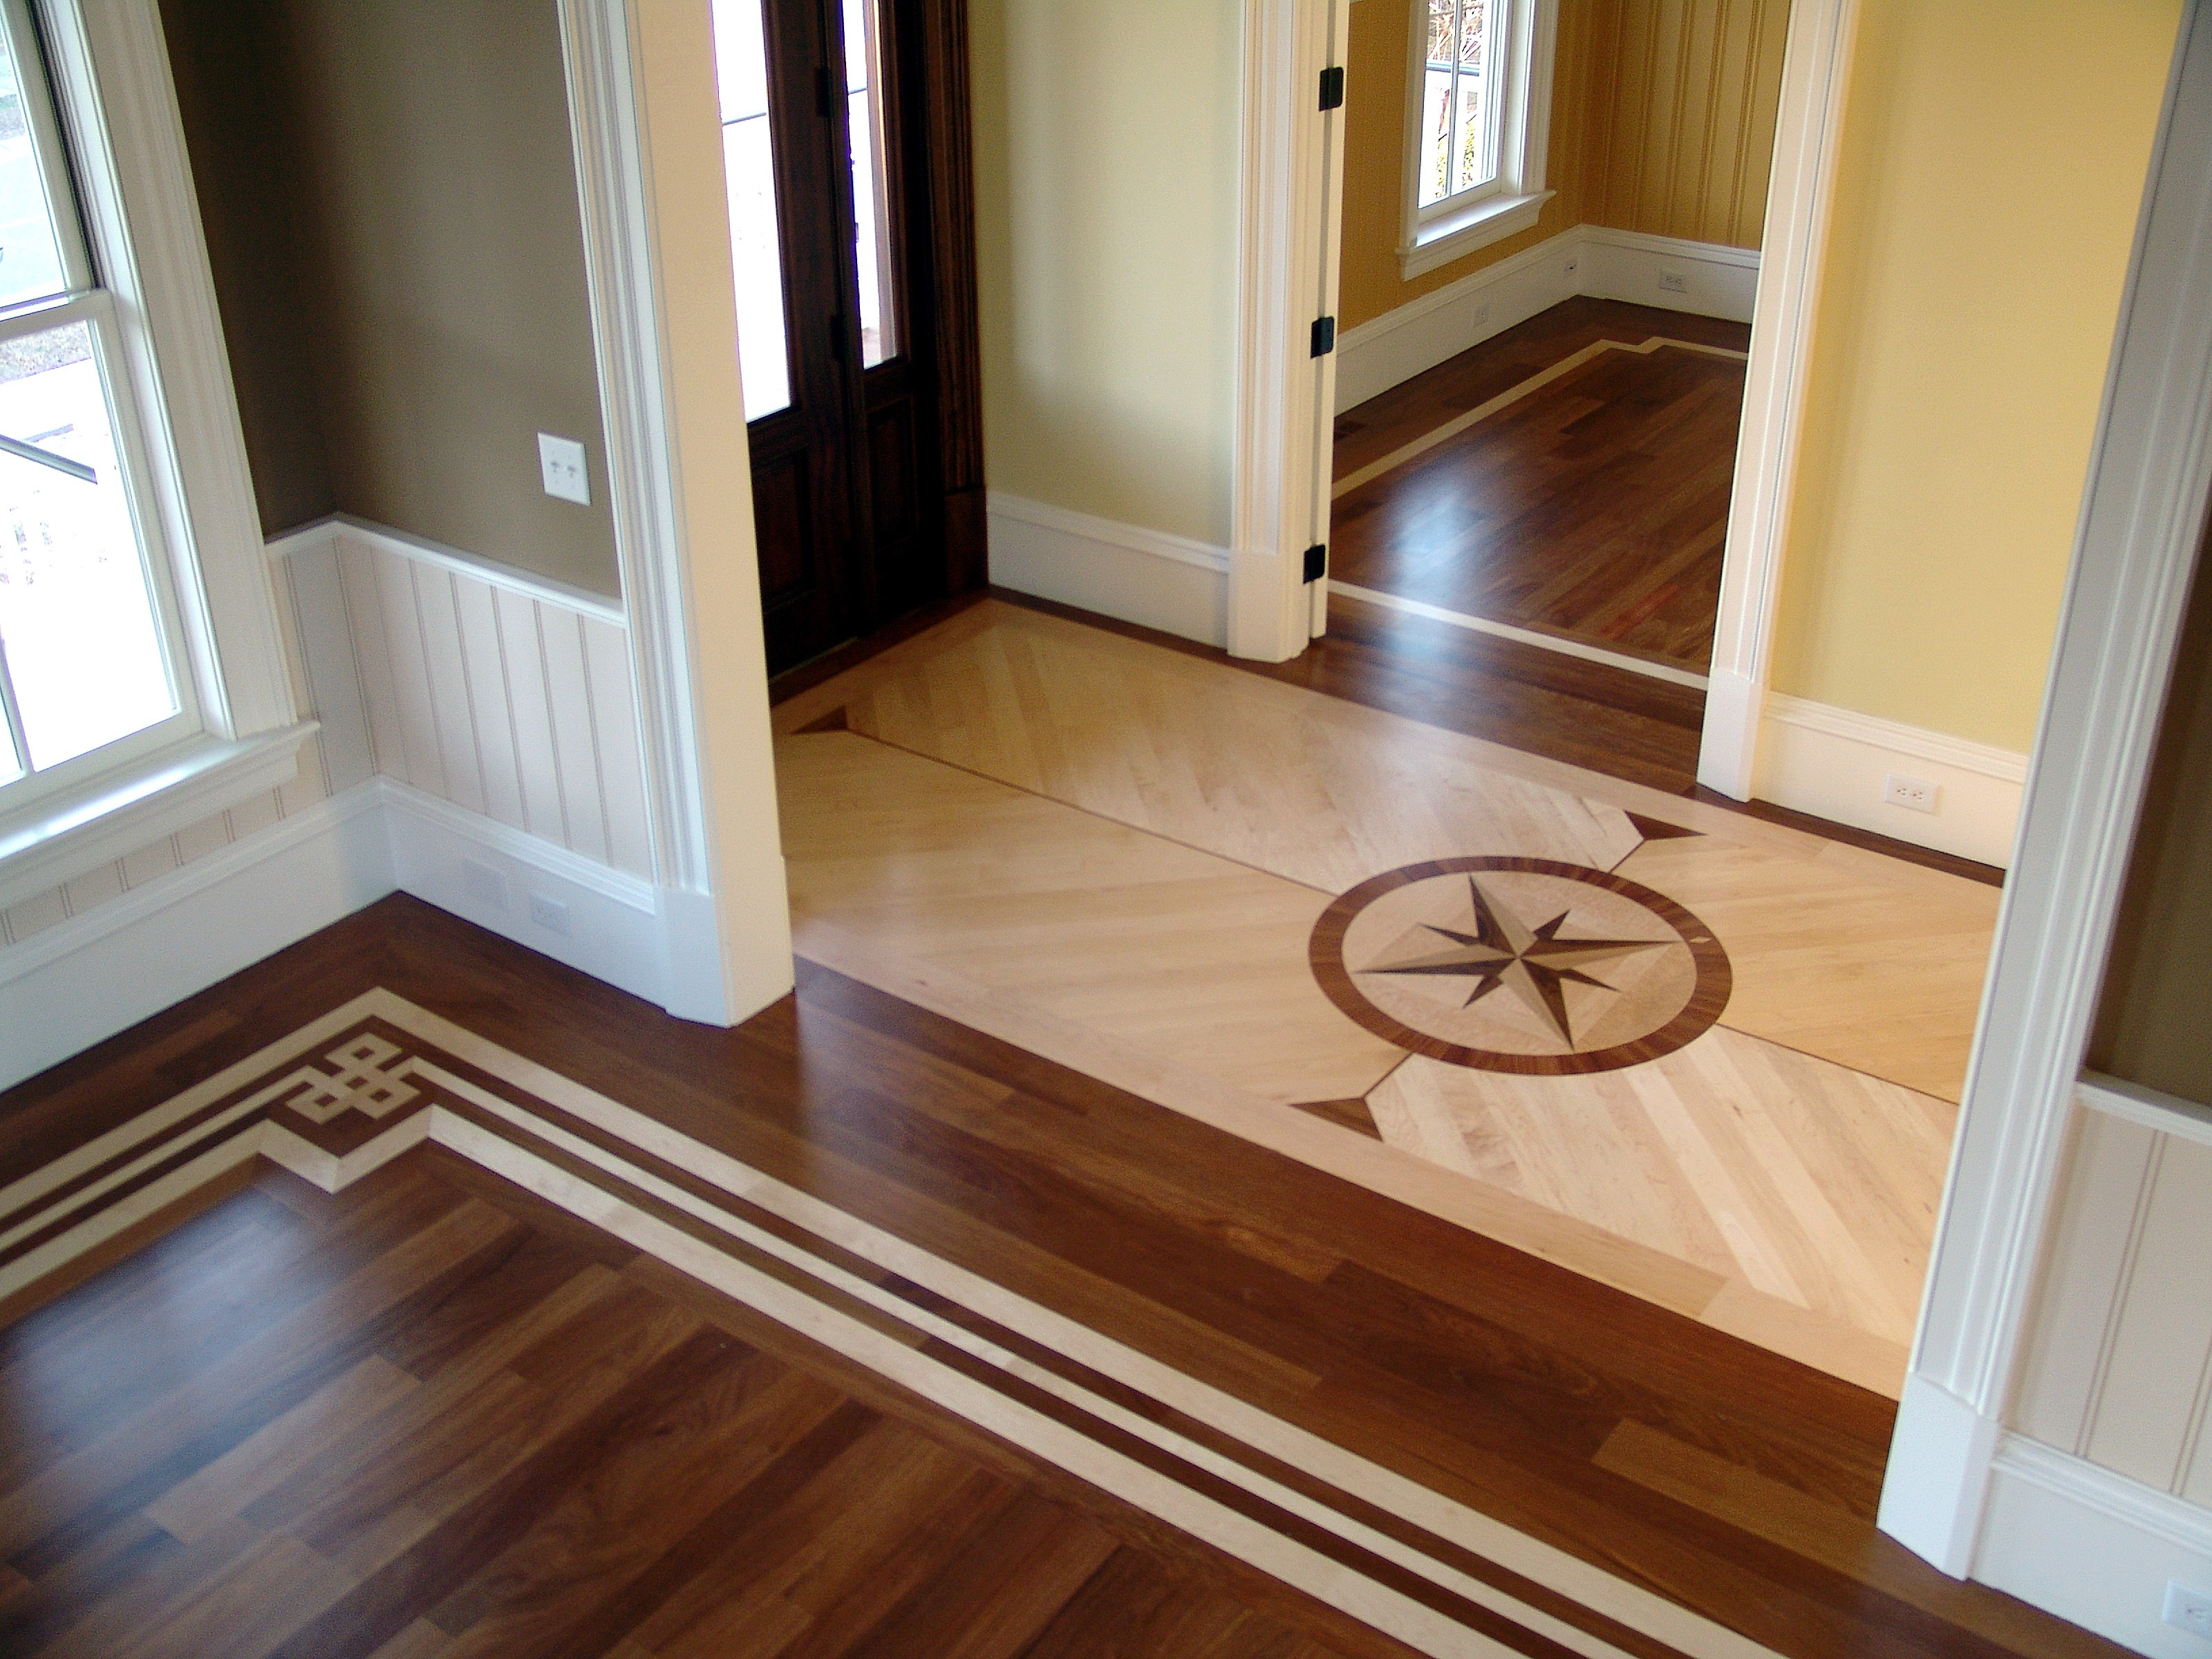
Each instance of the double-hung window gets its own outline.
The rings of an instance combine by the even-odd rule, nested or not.
[[[1402,275],[1409,278],[1534,224],[1550,192],[1543,186],[1557,0],[1425,0],[1414,8],[1407,117],[1404,234],[1399,250]]]
[[[297,724],[246,476],[153,0],[0,0],[0,903],[79,872],[289,775],[309,727]]]

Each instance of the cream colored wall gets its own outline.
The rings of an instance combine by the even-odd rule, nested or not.
[[[1241,8],[1235,0],[976,0],[969,12],[987,474],[992,489],[1220,545],[1230,539],[1236,342]]]
[[[2179,0],[1864,0],[1844,117],[1829,251],[1815,313],[1798,484],[1789,521],[1773,682],[1778,690],[1975,741],[2025,750],[2033,736],[2147,163],[2178,25]]]

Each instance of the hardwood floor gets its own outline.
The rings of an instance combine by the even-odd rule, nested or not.
[[[987,603],[778,709],[783,834],[799,950],[839,970],[1532,1253],[1888,1393],[1902,1376],[1996,902],[1990,889],[1557,766],[1027,611]],[[1389,978],[1389,934],[1334,933],[1341,967],[1319,955],[1326,920],[1364,886],[1473,854],[1478,863],[1534,860],[1572,879],[1528,901],[1529,926],[1559,912],[1573,938],[1649,939],[1643,898],[1608,916],[1590,885],[1622,878],[1722,946],[1724,976],[1702,1023],[1654,1048],[1640,1035],[1670,1024],[1689,984],[1625,962],[1565,987],[1559,1008],[1595,1048],[1560,1054],[1512,995],[1480,1003],[1485,984]],[[1514,1079],[1546,1067],[1598,1074]]]
[[[951,1263],[1313,1434],[1580,1562],[1791,1655],[2116,1656],[2118,1650],[1991,1592],[1945,1579],[1875,1531],[1870,1521],[1893,1414],[1887,1401],[808,963],[798,994],[733,1031],[690,1025],[406,898],[391,898],[0,1098],[0,1179],[12,1182],[379,984]],[[507,1202],[475,1188],[411,1212],[418,1189],[399,1170],[339,1200],[331,1224],[356,1241],[352,1256],[276,1209],[269,1187],[179,1232],[176,1254],[139,1256],[15,1328],[0,1375],[54,1406],[10,1418],[13,1534],[0,1615],[28,1618],[46,1596],[86,1609],[136,1573],[173,1574],[246,1539],[211,1499],[236,1481],[319,1497],[331,1547],[409,1549],[465,1511],[478,1522],[416,1562],[505,1561],[516,1582],[477,1565],[473,1593],[437,1577],[437,1603],[465,1634],[405,1624],[385,1652],[603,1651],[586,1644],[497,1646],[498,1630],[530,1631],[532,1601],[499,1602],[486,1588],[533,1582],[557,1597],[628,1548],[611,1517],[638,1488],[540,1466],[527,1503],[469,1511],[468,1478],[410,1489],[396,1532],[379,1532],[379,1504],[262,1454],[239,1455],[278,1403],[262,1334],[315,1295],[375,1333],[316,1377],[397,1389],[412,1401],[531,1297],[446,1283],[427,1295],[359,1296],[358,1250],[443,1226],[437,1247],[530,1279],[538,1304],[580,1273],[605,1284],[636,1274],[635,1259],[560,1227],[526,1248]],[[1116,1551],[1063,1610],[1134,1632],[1170,1593],[1115,1588],[1169,1583],[1192,1559],[1170,1549],[1158,1568],[1097,1510],[1053,1490],[1055,1584],[1116,1538]],[[346,1591],[319,1553],[278,1542],[227,1600],[206,1607],[249,1652],[269,1620],[319,1615]],[[198,1396],[221,1429],[165,1411],[158,1372],[194,1346],[226,1376]],[[259,1232],[272,1273],[207,1272],[214,1249],[241,1227]],[[1224,1620],[1254,1592],[1219,1579],[1177,1593]],[[144,1516],[173,1487],[162,1515],[210,1517],[200,1544],[167,1540]],[[806,1364],[744,1329],[758,1377]],[[1214,1652],[1186,1626],[1120,1651]],[[641,1312],[655,1293],[683,1317],[699,1305],[659,1279],[623,1297]],[[932,1450],[893,1425],[866,1430],[956,1470],[961,1447]],[[592,1373],[588,1353],[541,1349],[538,1365]],[[695,1449],[719,1431],[696,1412],[676,1428]],[[26,1525],[25,1489],[52,1505],[50,1523]],[[535,1553],[550,1534],[577,1553],[565,1566]],[[1269,1602],[1258,1616],[1299,1632],[1290,1603]],[[158,1318],[133,1317],[130,1297],[149,1285]],[[40,1365],[64,1342],[93,1343],[67,1365]],[[609,1468],[637,1447],[610,1423]],[[416,1285],[438,1283],[434,1258],[416,1253]],[[160,1638],[167,1614],[133,1627],[137,1641]],[[319,1408],[370,1408],[341,1389]],[[1630,1652],[1663,1650],[1609,1626]],[[1348,1637],[1298,1634],[1352,1653]]]
[[[1620,304],[1580,299],[1549,312],[1340,418],[1331,544],[1331,578],[1340,583],[1703,673],[1711,654],[1748,329]],[[1509,365],[1523,377],[1498,387]]]
[[[0,1537],[13,1580],[0,1598],[0,1646],[11,1655],[287,1656],[602,1654],[649,1656],[1194,1653],[1306,1659],[1407,1650],[1045,1464],[453,1156],[425,1148],[332,1197],[273,1167],[103,1275],[0,1333]]]

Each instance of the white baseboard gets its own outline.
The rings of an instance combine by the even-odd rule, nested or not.
[[[1987,864],[2009,866],[2027,771],[2027,756],[1779,693],[1769,693],[1761,719],[1756,795],[1774,804]],[[1936,787],[1935,810],[1929,813],[1889,805],[1883,800],[1886,779],[1892,773],[1926,781]]]
[[[2212,1512],[2034,1441],[2007,1435],[1992,1461],[1987,1509],[1973,1577],[2155,1659],[2200,1659],[2209,1650],[2205,1640],[2162,1622],[2161,1610],[2169,1580],[2212,1594]]]
[[[1577,295],[1607,298],[1744,322],[1751,320],[1760,258],[1755,251],[1582,224],[1345,331],[1337,343],[1336,410],[1342,412]],[[1680,292],[1661,285],[1668,276],[1682,279]]]
[[[1229,555],[1226,548],[994,492],[988,497],[990,580],[998,586],[1134,623],[1216,647],[1225,645]]]
[[[1998,1439],[1999,1427],[1948,1390],[1909,1371],[1902,1391],[1877,1517],[1879,1528],[1952,1577],[1966,1577],[1972,1564],[1991,1458]]]
[[[1335,408],[1340,414],[1579,293],[1576,268],[1582,246],[1577,227],[1346,331],[1337,339]]]
[[[667,950],[655,885],[386,777],[375,781],[383,799],[393,881],[399,889],[522,945],[657,1004],[667,1001]],[[533,900],[556,904],[565,932],[534,919]]]
[[[1579,294],[1747,323],[1752,321],[1760,258],[1759,251],[1588,225],[1577,228],[1582,242],[1577,290]],[[1680,289],[1665,286],[1669,278],[1680,281]]]
[[[321,802],[0,952],[0,1087],[11,1086],[346,916],[392,891],[394,885],[379,793],[371,783]]]

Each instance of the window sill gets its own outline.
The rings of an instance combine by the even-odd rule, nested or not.
[[[15,904],[146,847],[161,837],[295,779],[300,748],[319,727],[311,720],[281,730],[235,741],[201,738],[70,793],[0,818],[0,908]]]
[[[1398,249],[1401,280],[1410,280],[1536,224],[1543,205],[1557,193],[1547,190],[1522,195],[1492,197],[1465,210],[1421,227],[1413,243]]]

